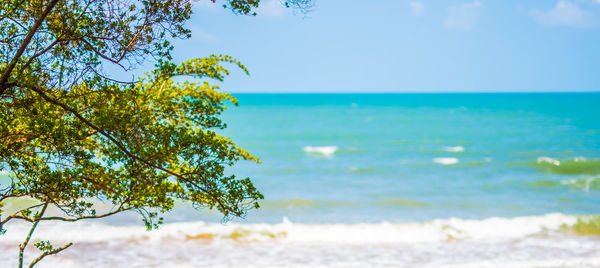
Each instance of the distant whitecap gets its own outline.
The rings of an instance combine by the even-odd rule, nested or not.
[[[538,157],[537,162],[538,163],[549,163],[558,166],[560,165],[560,161],[552,158],[543,156],[544,157]]]
[[[328,156],[332,156],[339,148],[336,146],[326,146],[318,147],[308,146],[304,146],[302,150],[307,153],[319,154],[321,155]]]
[[[434,157],[433,162],[436,163],[444,165],[448,165],[457,164],[459,161],[459,159],[455,158],[435,158]]]
[[[451,147],[444,147],[444,150],[448,152],[463,152],[465,151],[464,147],[460,146],[455,146]]]

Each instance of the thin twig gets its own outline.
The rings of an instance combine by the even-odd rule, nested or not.
[[[45,211],[48,206],[48,202],[46,202],[43,207],[42,209],[34,221],[32,226],[24,242],[20,245],[19,246],[19,263],[18,267],[21,268],[23,267],[23,259],[24,251],[31,238],[31,237],[37,226],[40,221],[39,219],[42,217],[45,212]]]
[[[6,83],[8,80],[8,78],[16,65],[21,56],[22,55],[40,26],[50,12],[59,1],[60,0],[51,0],[47,7],[44,10],[40,16],[35,22],[29,31],[28,34],[21,44],[21,45],[13,58],[10,63],[7,67],[4,72],[0,77],[0,96],[3,95],[7,88]]]
[[[15,219],[22,216],[17,215],[24,211],[36,208],[45,205],[43,204],[38,204],[36,205],[35,205],[22,209],[19,210],[5,218],[4,220],[0,221],[0,227],[2,226],[12,219]],[[34,222],[34,219],[29,218],[27,219],[31,219],[27,221],[31,222]]]
[[[69,222],[74,222],[87,219],[97,219],[106,217],[122,212],[130,210],[132,210],[128,208],[124,208],[126,209],[118,209],[114,211],[105,214],[92,216],[83,216],[75,218],[68,218],[55,216],[49,217],[43,217],[38,219],[34,219],[20,215],[16,215],[10,219],[17,219],[24,220],[28,222],[36,222],[54,220]]]
[[[72,245],[74,244],[71,242],[61,247],[50,251],[46,251],[44,252],[30,264],[29,268],[31,268],[45,257],[47,256],[56,254],[66,249]]]

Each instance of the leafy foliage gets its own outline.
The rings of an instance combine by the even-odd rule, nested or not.
[[[248,178],[241,179],[225,174],[225,168],[240,160],[259,160],[214,131],[227,127],[219,117],[229,103],[237,104],[237,99],[208,83],[207,79],[223,80],[229,73],[223,64],[234,65],[249,73],[242,64],[229,56],[214,55],[177,64],[172,62],[170,39],[189,38],[192,32],[183,25],[190,17],[193,8],[190,0],[2,0],[0,4],[0,170],[9,170],[13,177],[12,184],[0,186],[0,209],[7,200],[24,198],[36,201],[0,218],[0,233],[6,231],[2,228],[9,220],[23,220],[33,223],[30,232],[20,248],[20,266],[22,266],[23,252],[39,222],[50,220],[72,221],[104,217],[130,210],[140,212],[148,229],[157,227],[163,220],[158,215],[173,208],[176,199],[188,201],[198,207],[216,208],[226,216],[242,216],[248,208],[257,208],[259,199],[263,197]],[[126,72],[149,60],[156,62],[156,69],[137,81],[119,81],[107,76],[106,67],[117,67]],[[260,0],[225,0],[223,5],[237,14],[252,15]],[[47,241],[34,244],[44,253],[32,265],[48,255],[55,254],[71,245],[55,248]],[[288,0],[281,3],[307,11],[310,0]],[[93,203],[98,200],[112,203],[112,209],[98,212]],[[195,77],[194,82],[177,82],[173,79],[180,76]]]
[[[96,215],[90,202],[85,200],[97,198],[110,201],[120,210],[136,209],[143,213],[145,207],[166,211],[172,208],[175,198],[190,201],[196,205],[219,209],[224,215],[241,216],[249,206],[258,207],[256,202],[261,196],[248,179],[238,180],[233,176],[224,176],[224,167],[242,159],[258,161],[255,157],[237,146],[229,139],[217,134],[212,130],[226,127],[218,116],[225,108],[225,101],[237,102],[230,94],[219,92],[207,82],[174,82],[172,77],[182,75],[222,79],[228,72],[219,62],[231,62],[245,69],[240,63],[227,56],[212,56],[207,58],[189,61],[177,66],[171,63],[162,63],[157,70],[134,84],[105,83],[102,88],[83,83],[66,91],[34,86],[24,86],[11,91],[11,102],[1,102],[0,117],[4,123],[0,127],[2,160],[14,174],[16,179],[9,195],[17,196],[24,195],[41,200],[48,200],[57,205],[68,215]],[[148,226],[156,213],[145,213]],[[21,216],[28,217],[28,211],[24,209]]]

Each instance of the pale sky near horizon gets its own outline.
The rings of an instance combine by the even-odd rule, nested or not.
[[[193,38],[175,42],[174,59],[178,61],[215,54],[228,54],[242,61],[250,70],[251,76],[246,76],[240,71],[233,71],[222,85],[223,90],[234,92],[483,92],[600,91],[600,0],[446,0],[442,1],[410,0],[406,1],[380,0],[367,1],[345,0],[316,0],[314,9],[305,16],[281,6],[278,0],[263,0],[257,16],[238,16],[207,0],[195,2],[194,14],[188,25],[192,30]]]

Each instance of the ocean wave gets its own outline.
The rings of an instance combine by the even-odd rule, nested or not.
[[[548,188],[561,187],[565,187],[583,190],[583,191],[587,192],[596,190],[600,190],[600,176],[595,176],[593,177],[588,177],[576,179],[560,180],[561,181],[553,180],[539,180],[528,183],[529,186],[536,188]]]
[[[561,181],[561,184],[582,189],[586,192],[588,192],[591,190],[599,190],[600,188],[600,177],[590,177],[592,178],[579,179],[575,179],[565,180]]]
[[[443,147],[444,151],[450,152],[454,152],[458,153],[459,152],[463,152],[465,151],[464,147],[460,146],[451,146],[449,147]]]
[[[432,160],[435,164],[436,163],[444,165],[451,165],[456,164],[460,161],[459,160],[458,158],[444,157],[442,158],[435,158]]]
[[[425,222],[399,223],[383,222],[379,223],[337,224],[312,224],[292,223],[286,217],[280,224],[250,224],[230,223],[224,224],[200,222],[184,222],[167,224],[156,230],[148,232],[143,226],[121,226],[93,223],[45,223],[36,230],[37,237],[58,241],[91,242],[109,241],[122,239],[129,240],[159,240],[164,239],[187,240],[191,239],[232,240],[262,241],[274,239],[284,240],[288,242],[320,242],[343,243],[395,243],[434,242],[445,241],[449,239],[478,239],[483,240],[496,239],[517,238],[550,231],[560,231],[562,227],[576,224],[578,217],[560,214],[546,214],[548,215],[510,218],[490,218],[479,220],[461,219],[457,218],[441,219]],[[22,236],[28,229],[28,224],[13,224],[8,226],[8,231],[0,242],[1,244],[21,242]]]
[[[375,201],[374,204],[379,206],[398,207],[419,208],[425,207],[429,205],[429,204],[424,202],[413,200],[401,198],[389,198],[387,199],[383,199]]]
[[[351,166],[348,170],[353,173],[360,174],[368,174],[381,173],[385,173],[385,171],[376,169],[372,167],[359,167]]]
[[[314,208],[337,207],[355,207],[359,205],[358,203],[347,201],[330,200],[320,199],[312,200],[300,198],[291,198],[289,199],[265,200],[260,202],[261,209],[266,210],[280,210],[303,209]],[[416,208],[428,207],[430,204],[421,201],[402,198],[384,198],[368,202],[369,205],[380,207]]]
[[[69,223],[45,222],[39,225],[33,243],[38,239],[49,240],[56,245],[74,241],[74,246],[55,257],[46,258],[43,264],[52,267],[168,267],[175,264],[179,267],[393,267],[400,264],[412,267],[506,267],[508,262],[516,267],[561,267],[565,264],[573,264],[577,267],[600,265],[600,241],[565,231],[568,226],[575,231],[589,229],[589,223],[581,224],[578,217],[560,214],[509,218],[491,218],[480,220],[473,220],[453,218],[423,222],[401,223],[309,224],[294,223],[285,218],[278,224],[257,224],[185,222],[167,224],[154,231],[147,232],[143,226],[118,226],[87,222]],[[0,241],[0,267],[16,266],[15,249],[29,229],[29,224],[10,224],[6,234]],[[27,251],[29,257],[34,256],[33,251]]]
[[[308,146],[304,146],[302,150],[307,153],[316,154],[326,156],[333,156],[339,148],[336,146],[324,146],[318,147]]]
[[[571,225],[563,224],[561,227],[562,230],[573,234],[587,236],[596,236],[600,235],[600,216],[595,216],[587,215],[589,216],[578,217],[577,222]]]
[[[600,174],[600,159],[587,159],[583,157],[577,157],[570,159],[559,160],[545,156],[541,156],[532,165],[536,168],[543,171],[555,174],[567,175],[590,174]]]
[[[269,200],[265,200],[260,202],[261,209],[270,210],[290,209],[307,208],[337,207],[352,207],[356,205],[351,202],[346,201],[326,200],[320,199],[316,200],[312,200],[300,198],[291,198],[289,199]]]
[[[320,206],[318,202],[311,200],[304,199],[300,198],[291,198],[293,199],[277,200],[267,200],[260,202],[261,208],[269,210],[270,209],[286,209],[301,208],[318,207]]]

